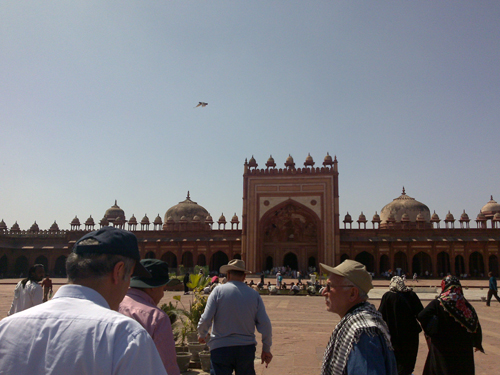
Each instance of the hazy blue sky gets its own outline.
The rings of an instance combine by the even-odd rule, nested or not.
[[[309,152],[319,166],[327,152],[338,157],[341,221],[348,210],[355,220],[362,210],[370,221],[373,214],[402,193],[401,188],[444,218],[449,209],[457,219],[464,208],[473,220],[491,196],[500,201],[500,1],[477,1],[87,1],[1,1],[0,9],[0,216],[10,228],[16,220],[26,230],[36,221],[43,230],[55,221],[65,229],[76,214],[83,223],[91,214],[97,222],[116,199],[128,218],[133,214],[140,220],[146,212],[151,220],[185,198],[187,191],[217,219],[223,212],[228,220],[236,212],[241,218],[243,163],[253,155],[262,168],[271,153],[280,168],[290,153],[300,167]],[[210,103],[206,108],[193,108],[200,100]]]

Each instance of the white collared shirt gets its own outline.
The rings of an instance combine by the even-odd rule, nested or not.
[[[15,288],[14,297],[11,307],[7,315],[12,315],[18,312],[23,311],[34,306],[43,303],[43,288],[36,281],[28,280],[23,288],[22,281],[19,281]]]
[[[50,301],[10,316],[0,321],[0,374],[28,374],[32,375],[43,374],[63,375],[74,374],[135,374],[147,375],[167,374],[153,341],[145,329],[137,322],[115,311],[110,310],[107,301],[95,290],[79,285],[66,285],[61,287]]]

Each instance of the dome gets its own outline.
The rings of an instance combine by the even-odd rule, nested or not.
[[[222,213],[218,221],[218,223],[226,223],[226,219],[223,213]]]
[[[75,218],[71,221],[70,225],[75,226],[79,226],[81,225],[79,220],[76,215]]]
[[[372,222],[379,222],[379,224],[381,220],[380,217],[377,212],[376,212],[373,217],[372,220]]]
[[[493,220],[496,221],[500,221],[500,213],[497,212],[494,216]]]
[[[410,220],[410,218],[407,212],[405,212],[401,217],[401,221],[404,222],[409,222]],[[420,212],[419,213],[420,215]]]
[[[248,166],[251,168],[257,168],[258,165],[253,155],[252,155],[251,159],[249,161]],[[188,197],[189,199],[189,194]]]
[[[233,223],[239,223],[239,220],[237,215],[235,214],[237,213],[235,213],[232,218],[231,221]]]
[[[491,218],[498,212],[500,212],[500,204],[499,204],[494,200],[492,196],[491,195],[490,200],[487,204],[482,207],[481,211],[485,216],[487,219]]]
[[[455,221],[453,214],[452,215],[450,211],[449,210],[445,218],[445,221]]]
[[[20,227],[17,222],[17,220],[11,228],[11,231],[20,231]]]
[[[361,222],[365,222],[367,221],[366,217],[363,213],[362,211],[361,214],[359,216],[358,221]]]
[[[37,223],[36,224],[36,220],[32,226],[31,226],[29,231],[32,232],[37,232],[39,231],[39,227]]]
[[[149,225],[150,224],[149,217],[148,219],[147,214],[144,214],[146,215],[142,218],[141,223],[141,224],[145,225]]]
[[[113,222],[116,218],[120,217],[124,219],[122,220],[125,220],[125,214],[123,210],[117,205],[117,201],[115,199],[115,204],[105,212],[104,217],[106,217],[108,220],[109,221]]]
[[[309,153],[304,163],[304,166],[312,166],[310,167],[314,166],[315,162],[314,162],[312,157],[311,157],[310,153]]]
[[[153,223],[155,225],[160,225],[164,224],[162,222],[162,220],[159,214],[158,214]]]
[[[439,222],[440,220],[439,215],[438,217],[438,213],[437,215],[435,211],[434,212],[431,219],[432,222]]]
[[[209,216],[209,212],[203,207],[190,199],[189,191],[188,190],[187,198],[183,201],[176,205],[168,209],[164,217],[166,222],[171,217],[174,222],[179,222],[184,215],[187,222],[191,222],[195,215],[198,215],[200,219],[200,222],[204,223],[207,216]]]
[[[345,214],[344,222],[348,223],[351,222],[352,222],[352,218],[350,214],[347,212],[346,216]]]
[[[134,225],[136,225],[138,223],[136,217],[135,218],[134,213],[129,220],[129,224]]]
[[[485,221],[487,220],[485,215],[481,212],[479,212],[478,217],[477,215],[476,221]]]
[[[93,219],[91,215],[87,220],[86,219],[85,225],[90,226],[94,226],[95,224],[94,220]]]
[[[275,160],[273,158],[271,154],[267,162],[266,163],[266,167],[271,168],[275,168],[276,166]]]
[[[7,230],[8,228],[6,224],[3,219],[2,219],[0,223],[0,230]]]
[[[104,216],[100,221],[100,225],[103,226],[108,226],[109,224],[109,222],[106,216]]]
[[[406,213],[410,222],[415,222],[418,214],[422,213],[426,222],[430,222],[430,211],[428,207],[424,204],[407,195],[406,195],[404,187],[403,188],[402,195],[395,199],[391,202],[382,208],[380,216],[382,223],[386,223],[391,213],[394,217],[395,221],[401,221],[402,217]]]
[[[425,218],[423,214],[421,212],[417,215],[416,220],[418,222],[425,222]]]
[[[330,166],[333,165],[333,161],[331,156],[330,156],[328,152],[327,153],[327,154],[324,159],[323,165],[325,166],[330,165]]]
[[[54,232],[58,232],[59,230],[58,224],[57,224],[55,220],[54,222],[51,226],[49,230],[49,231]]]
[[[211,224],[213,223],[213,219],[211,215],[208,215],[205,220],[206,223]]]
[[[284,163],[285,167],[286,167],[291,169],[295,167],[295,164],[293,158],[289,153],[289,157],[286,160],[285,165]]]
[[[193,222],[200,222],[200,217],[197,215],[196,214],[193,218]]]
[[[465,212],[465,208],[462,214],[461,213],[460,221],[470,221],[468,214]]]

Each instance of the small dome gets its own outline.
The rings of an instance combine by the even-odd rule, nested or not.
[[[470,221],[468,214],[465,212],[465,208],[462,214],[461,213],[460,221]]]
[[[195,222],[200,222],[200,217],[197,215],[194,216],[192,221]]]
[[[445,218],[445,221],[455,221],[453,214],[452,215],[450,211],[449,210]]]
[[[376,212],[373,217],[372,220],[372,222],[379,222],[380,224],[381,219],[380,221],[380,217],[377,212]]]
[[[187,219],[185,215],[184,215],[180,218],[180,222],[187,222]]]
[[[304,163],[304,166],[312,166],[310,167],[314,166],[315,162],[314,162],[312,157],[311,157],[310,153],[309,153]]]
[[[39,231],[39,227],[37,223],[36,224],[36,220],[32,226],[31,226],[29,231],[32,232],[37,232]]]
[[[49,231],[53,232],[57,232],[60,231],[57,223],[56,222],[55,220],[54,222],[51,226],[49,230]]]
[[[150,221],[147,215],[148,214],[145,214],[141,221],[141,224],[145,225],[149,225],[150,223]]]
[[[491,195],[490,200],[487,204],[482,207],[481,211],[485,216],[486,218],[490,218],[494,216],[495,213],[500,212],[500,204],[497,203],[493,198]]]
[[[419,213],[416,218],[416,221],[419,222],[425,222],[425,218],[423,214],[421,213]]]
[[[168,209],[164,216],[165,222],[166,222],[170,216],[175,222],[179,222],[184,215],[186,222],[191,222],[196,215],[200,218],[200,222],[204,222],[205,218],[209,215],[208,211],[203,207],[190,199],[190,195],[188,191],[186,200],[180,202],[176,205]]]
[[[114,221],[113,224],[120,225],[126,224],[125,223],[126,221],[125,220],[122,216],[118,216]]]
[[[486,221],[487,219],[485,215],[481,212],[479,212],[478,217],[477,215],[476,221]]]
[[[271,168],[275,168],[276,166],[275,160],[273,158],[271,154],[270,156],[266,163],[266,167]]]
[[[162,222],[162,220],[159,214],[158,214],[153,223],[156,225],[160,225],[164,224]]]
[[[211,215],[208,215],[205,220],[206,223],[211,224],[213,223],[213,219]]]
[[[252,156],[248,164],[249,167],[252,168],[257,168],[258,165],[253,155]]]
[[[284,164],[287,168],[291,169],[295,167],[295,164],[293,158],[289,153],[289,157],[286,160],[285,164]]]
[[[128,220],[129,224],[134,225],[138,224],[136,217],[135,218],[134,213],[129,220],[129,222]]]
[[[59,225],[57,225],[57,224],[54,219],[54,224],[51,225],[49,231],[52,232],[59,232]]]
[[[500,221],[500,213],[498,212],[494,215],[493,220],[496,221]]]
[[[218,223],[226,223],[226,219],[224,215],[222,214],[224,213],[222,213],[218,221]]]
[[[0,230],[7,230],[8,228],[6,224],[3,219],[2,219],[0,223]]]
[[[347,212],[346,216],[345,214],[344,222],[348,223],[352,223],[352,219],[351,215]]]
[[[404,222],[408,222],[410,221],[410,217],[409,217],[408,213],[405,212],[401,217],[401,221]]]
[[[106,216],[104,216],[100,221],[100,225],[103,226],[108,226],[109,224],[109,222]]]
[[[175,223],[175,222],[172,217],[173,216],[169,216],[167,219],[166,223],[172,224]]]
[[[93,220],[92,216],[91,216],[86,220],[85,225],[89,226],[93,226],[95,225],[94,218]]]
[[[358,221],[361,222],[365,222],[367,221],[366,217],[363,213],[362,211],[361,214],[359,216]]]
[[[75,226],[79,226],[81,225],[79,220],[76,215],[75,218],[71,221],[70,225]]]
[[[387,218],[387,222],[390,223],[395,223],[396,221],[395,215],[392,213],[391,212]]]
[[[398,198],[393,199],[393,201],[386,205],[382,208],[380,216],[383,223],[387,222],[390,214],[393,214],[395,221],[401,221],[403,216],[405,213],[408,215],[409,221],[414,222],[416,221],[416,217],[420,212],[424,217],[426,222],[430,222],[430,211],[428,207],[424,204],[407,195],[406,195],[404,187],[402,193]]]
[[[328,152],[324,159],[323,165],[325,166],[329,166],[333,165],[333,161],[331,156],[330,156]]]
[[[114,222],[113,221],[120,216],[124,219],[126,218],[125,213],[117,204],[117,200],[115,200],[115,204],[105,212],[104,217],[105,217],[109,220],[108,221]]]
[[[231,221],[233,223],[239,223],[239,220],[237,215],[235,214],[237,213],[235,213],[232,218]]]
[[[431,222],[439,222],[440,220],[439,216],[437,215],[439,214],[436,214],[435,210],[431,218]]]
[[[20,231],[20,228],[17,222],[17,220],[11,228],[11,231]]]

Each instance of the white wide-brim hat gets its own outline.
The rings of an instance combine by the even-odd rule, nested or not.
[[[226,265],[221,266],[219,272],[223,274],[225,274],[229,271],[241,271],[247,273],[252,273],[252,272],[246,269],[245,263],[243,260],[237,259],[233,259]]]

